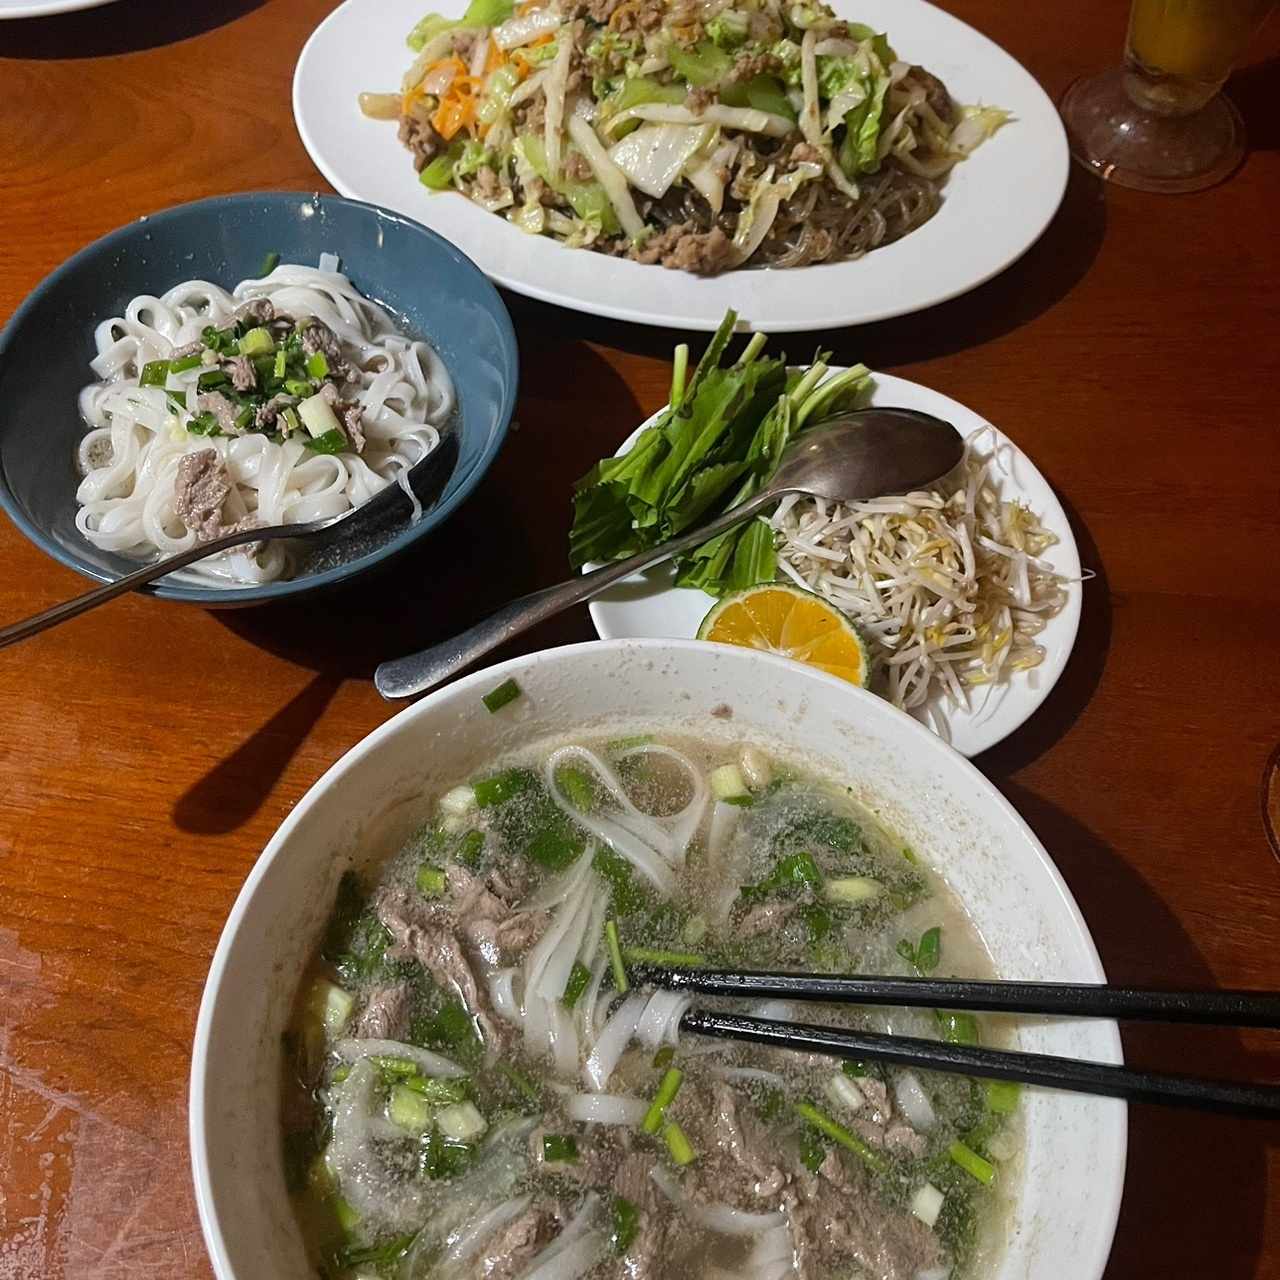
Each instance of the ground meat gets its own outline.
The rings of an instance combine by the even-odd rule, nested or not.
[[[223,393],[217,391],[198,394],[196,402],[196,411],[212,413],[222,434],[235,435],[242,433],[236,424],[237,408]]]
[[[230,358],[224,363],[223,367],[230,377],[233,388],[240,392],[248,392],[257,389],[257,376],[256,371],[249,357],[238,355]]]
[[[735,935],[738,939],[749,939],[770,931],[784,923],[796,909],[798,903],[774,902],[758,906],[749,911],[738,924]]]
[[[412,113],[406,113],[401,116],[398,128],[398,140],[412,153],[415,172],[420,173],[444,147],[444,141],[427,120],[420,119]]]
[[[276,424],[279,413],[282,409],[295,406],[298,402],[297,398],[285,393],[278,393],[256,410],[254,424],[256,429],[270,431]]]
[[[175,510],[187,528],[195,532],[199,542],[211,541],[223,532],[222,508],[231,490],[231,481],[216,450],[210,448],[186,454],[179,459],[174,489]]]
[[[621,5],[611,17],[610,28],[620,33],[638,29],[645,32],[654,31],[661,27],[667,12],[668,0],[637,0],[636,3]]]
[[[698,116],[719,99],[716,88],[711,86],[701,86],[691,89],[686,98],[685,104],[689,111]]]
[[[950,124],[953,120],[955,108],[948,90],[943,82],[922,67],[913,66],[907,77],[907,81],[913,81],[924,89],[926,103],[944,123]]]
[[[825,1280],[830,1276],[849,1274],[851,1261],[876,1280],[907,1280],[939,1264],[943,1257],[935,1235],[905,1210],[888,1210],[866,1177],[843,1168],[834,1177],[825,1176],[826,1164],[822,1174],[804,1176],[783,1192],[782,1199],[796,1245],[797,1273],[801,1280]]]
[[[233,320],[247,322],[257,327],[267,326],[277,319],[274,306],[268,298],[254,298],[240,305],[233,314]]]
[[[408,1010],[409,996],[408,988],[402,983],[375,988],[370,994],[350,1033],[354,1037],[364,1039],[401,1039]]]
[[[525,102],[521,104],[513,114],[517,127],[517,133],[541,135],[545,129],[546,100],[544,91],[540,88]]]
[[[587,17],[599,25],[607,25],[623,0],[571,0],[562,8],[567,20]]]
[[[718,226],[706,231],[697,230],[692,223],[681,223],[649,238],[642,247],[630,253],[634,260],[646,264],[660,263],[665,267],[684,270],[695,274],[712,275],[728,268],[733,262],[733,244]]]
[[[557,1220],[551,1209],[533,1204],[529,1209],[496,1233],[485,1247],[473,1273],[485,1280],[512,1280],[525,1272],[531,1259],[549,1243],[556,1230]]]
[[[577,149],[566,152],[563,170],[567,178],[575,182],[589,182],[594,180],[594,173],[590,165]]]
[[[197,354],[203,351],[204,345],[202,341],[193,341],[173,349],[168,357],[172,360],[181,359],[191,355]]]
[[[475,176],[475,185],[478,192],[482,197],[489,198],[495,197],[500,193],[501,187],[497,173],[492,167],[485,165],[478,169]]]
[[[760,75],[776,73],[782,69],[782,61],[773,54],[763,53],[744,53],[739,54],[732,68],[725,79],[725,83],[730,84],[748,81]]]

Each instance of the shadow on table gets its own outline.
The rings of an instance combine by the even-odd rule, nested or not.
[[[1273,1122],[1156,1107],[1132,1106],[1126,1194],[1108,1275],[1116,1280],[1152,1276],[1212,1276],[1216,1280],[1253,1280],[1260,1254],[1267,1206],[1267,1151],[1280,1140],[1280,1125]],[[1016,783],[997,781],[1001,789],[1036,831],[1065,877],[1088,920],[1111,982],[1139,985],[1201,987],[1217,985],[1210,966],[1172,912],[1140,873],[1081,823]],[[1134,1024],[1123,1031],[1126,1059],[1133,1065],[1187,1074],[1254,1079],[1274,1078],[1280,1065],[1277,1056],[1250,1052],[1238,1032],[1228,1029]]]
[[[1102,245],[1106,220],[1103,183],[1073,164],[1062,206],[1041,238],[1016,263],[985,284],[964,295],[923,312],[870,325],[778,335],[770,345],[776,351],[785,350],[793,361],[807,361],[818,348],[833,350],[835,362],[847,365],[861,361],[876,369],[923,361],[966,350],[1015,330],[1058,304],[1089,271]],[[602,318],[507,294],[505,298],[520,332],[545,329],[664,360],[671,357],[673,338],[669,330]],[[692,341],[695,353],[705,344],[706,338],[695,334]]]
[[[173,806],[173,821],[180,830],[201,834],[222,834],[239,828],[257,813],[293,756],[342,684],[341,678],[331,674],[318,674],[291,700],[184,793]]]
[[[640,420],[640,410],[626,384],[606,361],[579,342],[555,337],[525,343],[521,390],[512,430],[497,461],[474,495],[440,529],[384,566],[332,591],[262,608],[217,612],[215,618],[250,642],[328,675],[368,679],[377,663],[444,640],[476,622],[510,600],[568,577],[567,542],[574,482],[596,461],[602,447],[599,431],[591,431],[593,406],[605,405],[631,423]],[[580,613],[549,622],[495,658],[590,636],[589,627]]]
[[[1227,96],[1235,103],[1245,121],[1248,151],[1273,150],[1280,148],[1280,114],[1276,108],[1276,88],[1280,73],[1280,56],[1275,56],[1241,69],[1232,76],[1226,87]]]
[[[0,26],[0,56],[39,59],[79,59],[141,51],[181,41],[221,27],[260,7],[265,0],[220,0],[216,3],[181,4],[170,0],[122,0],[93,9],[48,17],[9,21]]]
[[[1083,604],[1079,630],[1068,664],[1047,699],[1018,730],[976,758],[976,762],[985,773],[998,777],[1014,774],[1061,740],[1084,711],[1102,679],[1111,643],[1112,625],[1112,604],[1106,570],[1099,550],[1081,516],[1059,491],[1055,488],[1075,538],[1084,570],[1092,570],[1094,576],[1083,584]]]

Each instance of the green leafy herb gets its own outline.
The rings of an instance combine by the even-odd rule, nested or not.
[[[322,454],[331,455],[342,453],[349,448],[348,438],[341,429],[332,429],[317,437],[306,436],[303,440],[304,445],[314,452]]]
[[[556,1163],[577,1162],[579,1155],[576,1138],[572,1135],[566,1134],[545,1134],[542,1141],[543,1160],[549,1163]]]
[[[265,255],[260,267],[258,274],[259,278],[269,275],[276,267],[279,263],[280,259],[280,254],[274,251],[270,251]]]
[[[573,1009],[591,981],[591,970],[579,962],[575,961],[571,971],[561,998],[562,1004],[569,1009]]]
[[[615,1196],[612,1201],[610,1243],[613,1252],[619,1255],[625,1254],[635,1239],[639,1229],[639,1212],[632,1202],[621,1196]]]

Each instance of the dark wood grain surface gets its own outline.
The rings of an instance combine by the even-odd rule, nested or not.
[[[184,1103],[191,1041],[202,982],[225,914],[254,859],[284,814],[326,766],[389,715],[368,678],[375,662],[461,628],[507,597],[563,575],[569,482],[663,400],[672,334],[612,324],[511,298],[524,363],[517,430],[475,499],[420,551],[340,595],[282,609],[215,613],[133,598],[0,655],[0,1278],[61,1277],[143,1280],[209,1276],[189,1185]],[[1105,189],[1079,171],[1049,232],[1019,263],[978,291],[924,315],[820,337],[839,354],[930,384],[985,414],[1024,444],[1061,494],[1091,569],[1079,644],[1066,675],[1036,719],[978,762],[1039,832],[1079,899],[1112,977],[1131,983],[1280,985],[1280,869],[1264,837],[1259,782],[1280,733],[1280,234],[1279,24],[1272,22],[1229,87],[1248,120],[1253,150],[1231,182],[1205,194],[1166,198]],[[115,225],[178,202],[235,189],[323,187],[295,134],[288,102],[293,63],[326,0],[218,0],[210,5],[127,0],[85,14],[0,24],[0,319],[67,255]],[[1280,1277],[1280,1128],[1142,1109],[1132,1112],[1129,1177],[1110,1280],[1257,1280]],[[947,6],[1003,43],[1057,96],[1076,75],[1116,60],[1126,7],[1117,0],[1054,5],[948,0]],[[1132,1060],[1189,1071],[1280,1078],[1280,1045],[1273,1036],[1150,1028],[1125,1034]],[[0,524],[0,619],[27,615],[84,585]],[[528,637],[529,649],[591,636],[582,610]]]

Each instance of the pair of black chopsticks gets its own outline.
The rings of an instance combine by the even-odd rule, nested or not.
[[[1280,1028],[1280,993],[1245,991],[1162,991],[1109,986],[1009,981],[978,981],[668,968],[638,965],[630,971],[634,983],[715,996],[767,998],[862,1005],[877,1005],[1270,1028]],[[1280,1116],[1280,1087],[1148,1072],[1072,1058],[991,1049],[923,1039],[772,1020],[692,1008],[681,1019],[682,1031],[858,1060],[872,1060],[1152,1103],[1256,1115]]]

